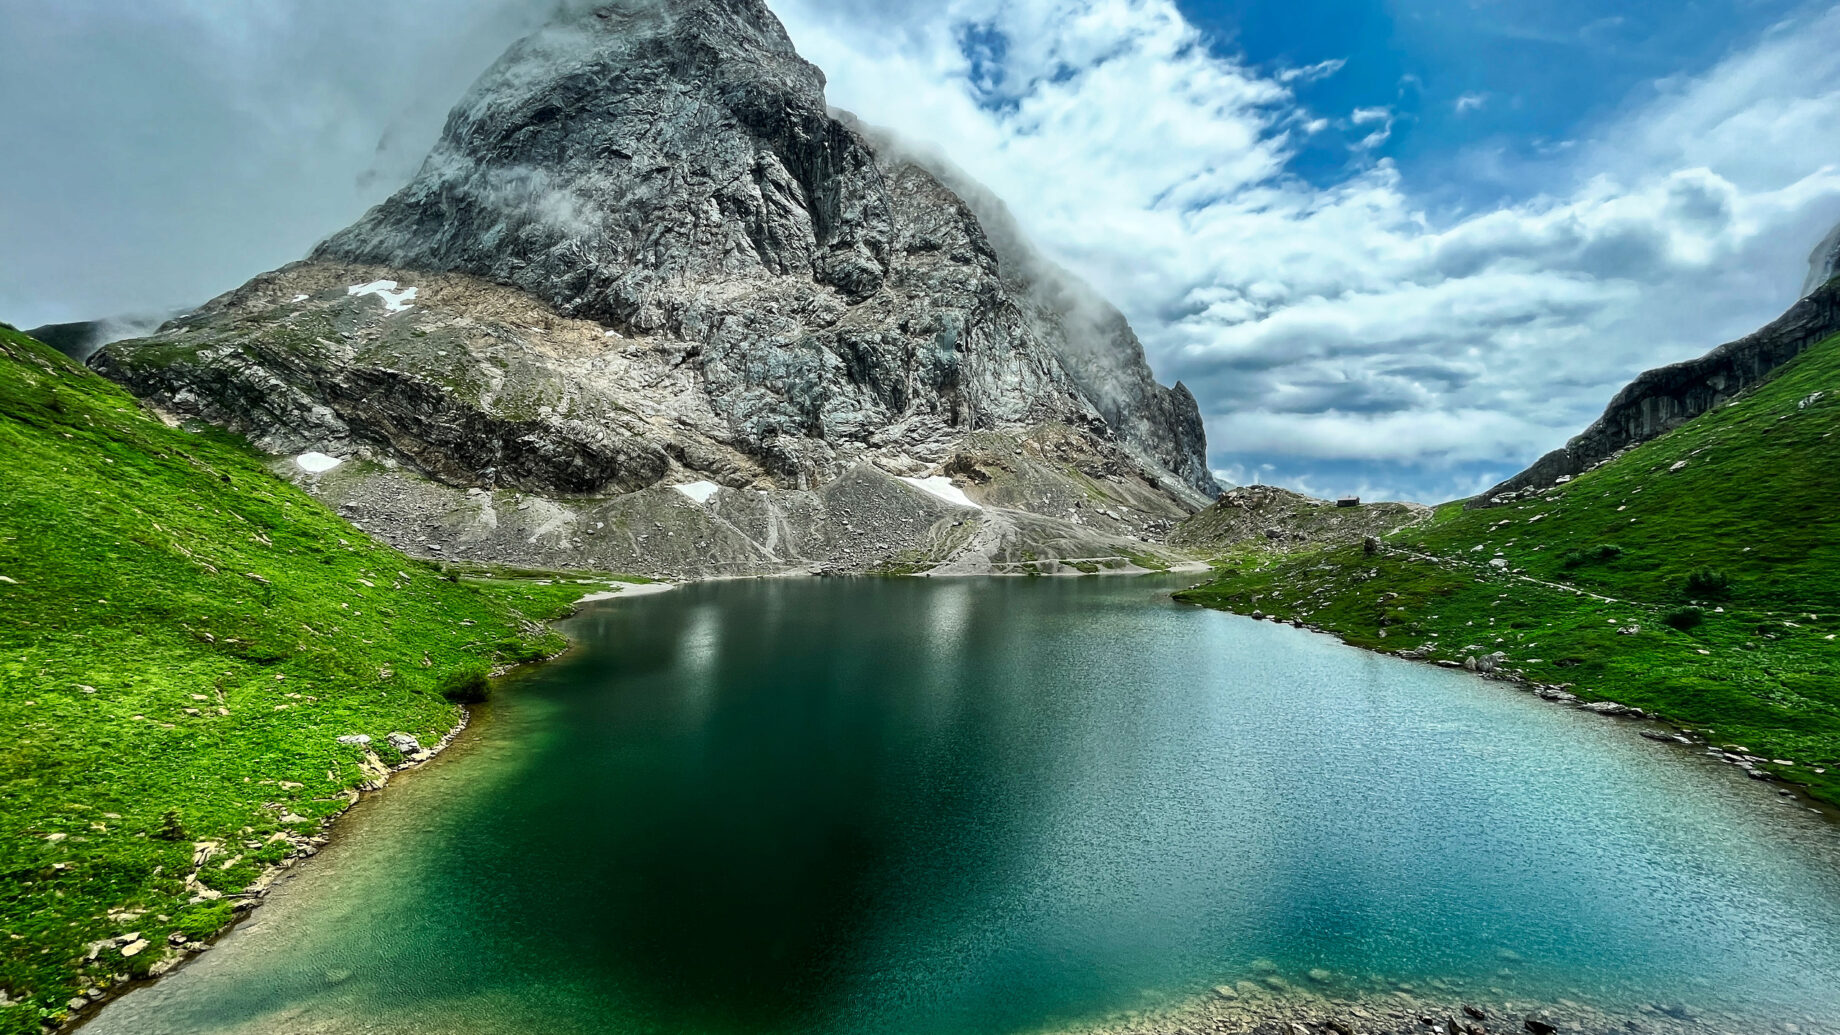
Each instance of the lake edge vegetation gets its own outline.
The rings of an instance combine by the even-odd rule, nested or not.
[[[1441,506],[1430,521],[1357,543],[1286,556],[1248,547],[1218,559],[1213,579],[1177,596],[1191,603],[1321,628],[1358,647],[1448,664],[1478,662],[1524,682],[1561,688],[1585,701],[1613,700],[1690,731],[1756,773],[1800,784],[1821,801],[1840,804],[1840,503],[1834,496],[1840,468],[1840,335],[1813,346],[1770,378],[1730,402],[1576,476],[1504,505],[1471,509],[1462,500]]]
[[[234,920],[272,869],[312,850],[323,826],[406,757],[441,742],[488,689],[491,673],[554,655],[567,644],[545,624],[572,611],[584,590],[579,576],[449,569],[405,557],[361,532],[273,472],[274,461],[215,428],[168,426],[125,391],[43,344],[0,323],[0,720],[11,733],[0,777],[0,1031],[13,1035],[61,1026],[129,982],[166,971]]]

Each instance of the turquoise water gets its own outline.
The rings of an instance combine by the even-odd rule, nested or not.
[[[1270,968],[1305,986],[1310,969],[1329,970],[1328,986],[1438,980],[1524,998],[1674,1004],[1819,1027],[1840,1013],[1840,836],[1824,817],[1693,753],[1640,739],[1629,725],[1563,709],[1470,676],[1377,657],[1304,632],[1170,603],[1171,579],[782,581],[723,582],[597,605],[569,626],[581,648],[512,682],[447,756],[355,809],[331,847],[281,886],[251,921],[189,967],[110,1006],[86,1033],[525,1032],[999,1033],[1047,1029],[1178,998]]]

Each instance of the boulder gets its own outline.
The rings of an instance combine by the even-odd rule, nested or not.
[[[1581,705],[1579,709],[1609,716],[1620,716],[1629,714],[1631,709],[1624,705],[1611,701],[1596,701]]]
[[[406,756],[413,755],[422,751],[422,747],[416,737],[402,732],[393,732],[386,738],[389,746]]]
[[[368,735],[362,734],[351,734],[337,737],[337,743],[342,745],[353,746],[366,747],[371,744],[372,740]]]

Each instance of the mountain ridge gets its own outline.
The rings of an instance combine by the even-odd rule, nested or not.
[[[1035,558],[1149,555],[1127,541],[1150,538],[1213,498],[1203,425],[1192,393],[1156,384],[1124,316],[1028,245],[992,195],[825,106],[822,73],[801,58],[761,0],[682,0],[672,4],[610,3],[579,11],[511,47],[454,108],[441,140],[411,183],[297,263],[257,278],[143,339],[108,345],[92,363],[176,418],[218,422],[277,453],[317,451],[357,462],[324,479],[277,461],[277,470],[329,492],[328,501],[392,516],[400,547],[534,566],[566,566],[584,548],[593,566],[642,571],[653,533],[635,531],[617,553],[584,536],[678,520],[671,485],[710,482],[691,540],[728,544],[680,573],[872,568],[915,555],[958,569],[967,550],[1004,564]],[[937,502],[917,497],[866,526],[819,499],[832,482],[872,468],[881,500],[899,500],[899,478],[946,476],[947,468],[980,470],[992,480],[960,487],[1004,501],[957,518],[993,526],[973,537],[903,532]],[[532,527],[476,513],[467,501],[507,493],[556,520]],[[743,504],[731,492],[755,492],[769,516],[736,524],[723,511]],[[941,175],[977,196],[968,203]]]
[[[1496,505],[1578,475],[1626,450],[1656,437],[1726,403],[1748,389],[1765,382],[1806,349],[1840,331],[1840,279],[1829,278],[1796,302],[1787,312],[1754,333],[1719,346],[1699,357],[1645,371],[1620,390],[1592,425],[1521,472],[1469,500],[1468,506],[1481,507]]]
[[[884,160],[852,119],[837,119],[824,102],[822,73],[798,56],[777,20],[760,0],[687,0],[670,6],[606,4],[519,43],[488,71],[454,110],[440,143],[411,184],[315,249],[310,258],[473,274],[528,291],[568,315],[593,319],[629,333],[700,339],[710,357],[792,335],[807,335],[841,361],[835,373],[801,362],[788,369],[817,380],[829,403],[862,408],[860,420],[838,419],[840,435],[924,409],[929,387],[955,408],[948,416],[973,427],[1052,420],[1099,423],[1201,492],[1211,492],[1192,395],[1155,386],[1121,314],[1104,305],[1097,321],[1117,324],[1103,346],[1081,343],[1018,303],[1038,300],[1005,289],[1002,257],[973,208],[921,163]],[[806,417],[796,406],[765,404],[711,363],[710,392],[787,473],[822,469],[822,446],[764,441]],[[832,290],[846,311],[732,329],[721,326],[750,307],[823,306],[800,290],[809,282]],[[1128,403],[1167,399],[1175,442],[1124,418]],[[1112,379],[1138,389],[1124,405],[1112,405],[1099,385]],[[1073,323],[1073,307],[1046,299],[1034,307]],[[918,311],[943,309],[950,318],[908,326]],[[927,351],[961,343],[957,366]],[[687,88],[661,94],[654,81],[660,74]],[[893,312],[860,312],[893,294]],[[1006,365],[1005,351],[1023,354],[1027,362]]]

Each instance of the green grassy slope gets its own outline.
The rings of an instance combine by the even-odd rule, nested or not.
[[[0,324],[0,724],[8,733],[0,764],[0,933],[0,1032],[27,1032],[63,1018],[73,997],[147,972],[168,956],[168,934],[203,937],[231,917],[230,897],[293,848],[276,833],[310,834],[364,780],[361,749],[338,745],[340,734],[368,733],[385,763],[398,760],[382,738],[402,730],[431,745],[456,723],[460,710],[438,693],[443,680],[461,672],[543,656],[561,644],[537,622],[566,610],[582,588],[450,580],[375,543],[266,470],[261,459],[230,437],[171,429],[142,411],[133,398],[43,345]],[[137,932],[150,945],[128,956],[110,944],[88,959],[87,945]],[[194,841],[223,845],[194,876]]]
[[[1322,626],[1359,645],[1389,651],[1425,648],[1425,657],[1454,660],[1499,651],[1530,679],[1658,712],[1676,723],[1793,766],[1765,766],[1834,802],[1840,797],[1840,530],[1840,438],[1840,336],[1817,345],[1749,394],[1533,499],[1479,511],[1449,503],[1429,524],[1389,535],[1376,556],[1354,546],[1306,556],[1244,564],[1186,595],[1193,602],[1247,613],[1257,610]]]

